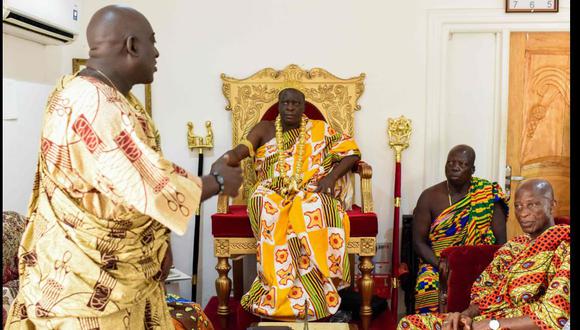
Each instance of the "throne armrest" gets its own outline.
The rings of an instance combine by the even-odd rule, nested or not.
[[[222,213],[224,214],[229,212],[229,196],[224,194],[219,194],[218,196],[217,213]]]
[[[363,213],[374,212],[374,207],[372,193],[372,167],[367,163],[361,160],[356,163],[353,167],[352,171],[360,175],[361,189],[361,205]]]

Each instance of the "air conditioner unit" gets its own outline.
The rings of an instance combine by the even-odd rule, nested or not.
[[[60,45],[72,42],[78,34],[80,29],[79,6],[79,0],[3,0],[3,32],[11,35],[40,43],[46,45]]]

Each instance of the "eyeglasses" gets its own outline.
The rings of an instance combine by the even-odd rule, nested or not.
[[[542,203],[538,201],[539,202],[527,203],[525,204],[515,203],[514,206],[516,212],[520,212],[524,210],[524,208],[528,210],[533,211],[539,210],[542,206]]]

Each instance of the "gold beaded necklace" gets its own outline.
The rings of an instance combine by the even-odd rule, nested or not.
[[[302,115],[299,133],[297,151],[297,161],[294,165],[292,177],[288,177],[284,168],[286,156],[283,144],[283,132],[280,115],[278,115],[275,122],[277,147],[278,151],[278,166],[280,173],[282,182],[284,186],[281,192],[283,197],[286,197],[291,194],[298,192],[300,183],[302,179],[302,165],[304,157],[305,135],[306,118]]]
[[[447,193],[449,202],[449,206],[452,206],[452,200],[451,198],[449,185],[448,181],[446,181],[447,189]]]

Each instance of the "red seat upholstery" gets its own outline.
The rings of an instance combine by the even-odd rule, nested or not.
[[[555,217],[554,218],[555,224],[561,224],[570,225],[570,217],[568,216],[557,216]]]
[[[447,263],[447,267],[440,267],[449,269],[446,275],[442,272],[440,280],[441,285],[440,296],[440,308],[441,312],[461,312],[469,306],[470,298],[470,290],[475,280],[489,264],[493,258],[494,253],[502,246],[498,245],[478,245],[476,246],[467,246],[449,247],[442,251],[441,256],[441,263]]]
[[[212,235],[215,237],[253,237],[253,235],[248,217],[246,205],[231,205],[228,213],[217,213],[212,215]],[[359,206],[353,205],[352,210],[347,211],[350,221],[351,233],[351,237],[375,237],[378,232],[378,223],[376,213],[363,213]]]

